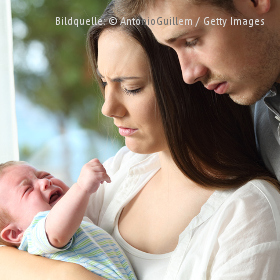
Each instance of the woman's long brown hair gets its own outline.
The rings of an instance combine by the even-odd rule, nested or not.
[[[174,161],[182,172],[193,181],[204,187],[223,188],[238,187],[253,179],[264,179],[269,181],[279,188],[278,182],[264,166],[258,155],[255,142],[253,124],[250,107],[235,104],[227,95],[218,95],[208,90],[200,83],[189,85],[184,83],[177,55],[173,50],[158,43],[147,26],[143,24],[128,25],[122,24],[120,19],[116,25],[110,25],[109,19],[115,16],[113,12],[113,2],[111,2],[106,9],[101,17],[103,25],[92,26],[88,33],[87,46],[94,73],[101,86],[100,77],[96,74],[98,51],[98,40],[101,33],[106,29],[119,28],[138,41],[145,51],[149,60],[156,97],[162,120],[168,145]]]

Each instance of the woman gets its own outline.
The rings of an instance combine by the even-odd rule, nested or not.
[[[198,85],[188,86],[183,83],[177,58],[173,51],[158,44],[146,26],[110,25],[109,19],[112,15],[112,2],[102,16],[104,25],[95,26],[89,31],[88,40],[93,67],[100,83],[104,88],[105,101],[102,109],[103,114],[112,118],[120,133],[125,137],[126,147],[121,149],[114,158],[109,159],[105,164],[106,169],[112,180],[111,184],[104,183],[92,198],[87,213],[93,221],[113,235],[127,254],[139,279],[167,280],[174,279],[277,279],[279,272],[274,264],[279,260],[279,238],[280,234],[279,215],[280,195],[272,183],[278,186],[276,180],[272,178],[259,161],[254,143],[254,136],[249,108],[236,105],[225,96],[215,96]],[[0,259],[7,273],[11,258],[26,262],[23,268],[19,263],[20,269],[31,270],[33,257],[25,254],[19,255],[17,251],[9,248],[0,248]],[[80,273],[86,273],[69,265],[71,273],[66,272],[64,267],[56,269],[61,279],[81,279]],[[47,274],[53,272],[57,262],[41,259],[35,262]],[[22,279],[49,279],[36,271],[20,273]],[[18,269],[14,269],[8,279],[17,279],[15,275]]]
[[[254,143],[254,137],[249,108],[236,105],[226,96],[218,96],[207,91],[198,85],[188,86],[183,83],[177,58],[173,51],[156,43],[147,27],[138,25],[121,25],[110,26],[108,19],[113,16],[108,8],[103,17],[104,25],[92,28],[88,37],[90,54],[97,77],[104,87],[105,101],[102,110],[103,114],[113,118],[116,125],[125,138],[128,149],[139,154],[157,153],[146,158],[123,149],[111,160],[106,163],[106,167],[114,183],[110,187],[103,186],[96,197],[91,198],[93,207],[88,209],[88,215],[97,223],[114,236],[129,258],[139,279],[263,279],[276,279],[279,271],[275,264],[279,258],[279,216],[279,194],[268,182],[253,179],[264,179],[276,183],[265,170],[259,161]],[[264,202],[271,192],[275,199],[272,209]],[[150,66],[150,71],[145,70],[149,65],[142,59],[147,55]]]

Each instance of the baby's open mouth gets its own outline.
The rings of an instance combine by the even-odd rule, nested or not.
[[[58,191],[57,191],[51,195],[50,198],[49,203],[50,205],[55,203],[58,199],[59,197],[60,199],[61,193]]]

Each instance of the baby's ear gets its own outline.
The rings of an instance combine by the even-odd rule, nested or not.
[[[17,227],[14,223],[12,223],[8,225],[1,231],[1,236],[2,240],[7,241],[5,242],[16,244],[14,245],[19,245],[21,242],[23,235],[24,232]]]

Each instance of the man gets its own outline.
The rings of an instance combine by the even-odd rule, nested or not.
[[[177,53],[181,65],[182,73],[185,82],[190,84],[201,81],[208,90],[214,90],[218,95],[227,93],[234,102],[244,105],[250,105],[256,103],[254,115],[255,128],[257,144],[266,166],[280,179],[280,87],[278,83],[280,83],[280,0],[116,0],[116,13],[121,17],[131,17],[140,14],[149,26],[159,42],[173,48]]]

